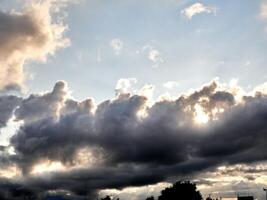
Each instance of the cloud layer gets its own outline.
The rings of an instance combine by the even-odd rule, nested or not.
[[[266,121],[267,117],[267,97],[264,92],[264,84],[252,93],[246,93],[240,88],[236,86],[232,88],[214,81],[195,91],[172,100],[163,100],[152,103],[150,99],[146,96],[128,93],[128,91],[120,91],[115,98],[95,105],[93,99],[89,98],[80,102],[71,99],[65,82],[59,81],[55,85],[52,91],[42,94],[33,94],[23,99],[13,96],[2,96],[1,110],[6,108],[5,112],[1,112],[1,122],[3,127],[13,112],[15,120],[24,122],[10,140],[10,145],[2,150],[1,159],[1,166],[15,166],[20,173],[19,178],[11,178],[6,180],[10,184],[32,190],[30,192],[43,194],[49,191],[68,191],[76,195],[93,195],[101,189],[122,188],[132,186],[141,186],[171,180],[176,177],[193,177],[203,172],[212,170],[222,165],[248,164],[267,160],[265,137],[267,133]],[[198,121],[200,113],[206,117],[207,121]],[[12,147],[15,153],[7,153],[7,149]],[[50,173],[48,180],[43,174]],[[34,173],[39,173],[38,177]]]

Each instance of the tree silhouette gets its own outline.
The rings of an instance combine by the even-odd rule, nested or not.
[[[175,183],[170,187],[168,187],[161,191],[161,195],[158,198],[158,200],[203,200],[203,199],[200,192],[197,189],[196,184],[192,183],[189,181],[179,181]],[[101,198],[101,200],[111,200],[111,197],[109,196],[104,197],[106,198]],[[156,199],[152,196],[148,197],[147,196],[146,200],[154,200]],[[212,199],[208,199],[206,200],[210,200]],[[118,197],[117,200],[119,200]]]
[[[197,191],[196,185],[188,181],[183,181],[185,182],[180,181],[178,182],[177,182],[172,186],[161,191],[161,195],[158,198],[158,200],[179,200],[177,199],[186,200],[202,200],[202,197],[199,191]]]
[[[106,196],[105,198],[101,198],[101,200],[111,200],[110,196]]]

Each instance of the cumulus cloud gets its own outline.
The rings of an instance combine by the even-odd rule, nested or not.
[[[110,45],[114,51],[116,55],[119,55],[123,48],[123,41],[117,38],[115,38],[111,40]]]
[[[130,92],[129,90],[132,86],[132,85],[137,83],[137,79],[135,78],[122,78],[118,80],[116,85],[115,90],[117,94]]]
[[[244,94],[238,101],[236,90],[216,81],[212,81],[199,89],[172,100],[163,100],[150,103],[151,95],[146,95],[146,90],[154,90],[153,86],[147,86],[134,95],[123,91],[113,99],[95,105],[93,100],[89,98],[79,102],[69,97],[65,82],[57,82],[51,92],[31,95],[19,102],[14,111],[15,118],[23,122],[16,134],[11,137],[9,148],[13,148],[13,154],[1,154],[0,159],[3,166],[14,165],[21,171],[21,176],[15,184],[20,184],[20,188],[31,189],[33,193],[46,193],[51,190],[58,191],[67,191],[74,195],[91,196],[104,189],[120,189],[132,186],[142,186],[172,180],[178,177],[198,177],[199,174],[214,171],[220,166],[231,166],[252,164],[267,160],[266,141],[262,138],[266,136],[267,97],[262,87],[257,87],[256,92]],[[199,107],[207,119],[206,123],[196,123],[196,119],[199,115],[199,110],[195,107]],[[7,180],[12,183],[16,181],[12,177]],[[119,84],[118,88],[123,88],[125,84]],[[35,176],[39,169],[41,173]],[[49,180],[45,177],[49,173]],[[203,182],[205,177],[201,177]]]
[[[18,105],[21,100],[21,98],[16,96],[8,95],[10,96],[0,96],[0,128],[6,126],[6,125],[8,121],[12,116],[12,114],[14,110]]]
[[[151,50],[149,53],[148,57],[149,59],[150,60],[154,63],[159,63],[157,64],[164,62],[164,61],[159,51],[157,50]]]
[[[53,55],[58,49],[65,47],[69,44],[69,40],[63,36],[66,29],[66,27],[61,19],[54,19],[54,13],[58,16],[60,8],[68,1],[58,0],[60,1],[52,0],[48,0],[38,1],[32,0],[27,2],[22,10],[18,11],[0,11],[0,22],[1,26],[0,31],[0,41],[1,45],[0,50],[0,90],[15,89],[19,89],[25,80],[24,69],[25,62],[33,60],[34,61],[45,61],[49,55]]]
[[[66,82],[60,81],[55,84],[55,85],[52,91],[44,94],[36,95],[31,95],[27,98],[23,99],[19,107],[15,112],[16,119],[18,120],[22,120],[25,122],[30,122],[40,120],[46,118],[57,118],[59,110],[64,102],[65,98],[68,94]]]
[[[164,62],[163,56],[161,52],[157,49],[152,46],[148,45],[144,45],[146,46],[142,47],[142,51],[141,52],[146,54],[147,55],[147,59],[151,62],[153,63],[153,67],[157,67],[162,63]]]
[[[216,15],[216,8],[214,7],[206,6],[200,3],[196,3],[194,4],[193,4],[186,8],[181,11],[181,14],[188,19],[192,19],[192,17],[198,14],[204,13],[208,14],[212,14]]]
[[[178,82],[174,81],[167,81],[169,82],[165,82],[163,85],[165,88],[170,89],[171,89],[178,86],[180,84]]]

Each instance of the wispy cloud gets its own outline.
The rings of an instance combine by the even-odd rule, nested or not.
[[[260,16],[265,20],[267,20],[267,3],[266,2],[261,5]],[[265,31],[267,32],[267,27],[265,27]]]
[[[266,2],[262,4],[261,7],[261,11],[260,15],[265,18],[267,18],[267,3]]]
[[[146,45],[142,47],[142,51],[141,52],[146,54],[147,55],[147,59],[151,62],[153,63],[152,67],[159,67],[160,64],[164,62],[163,56],[161,52],[157,49],[155,47],[148,45]]]
[[[159,51],[154,49],[155,50],[152,50],[150,51],[148,56],[149,60],[153,61],[152,62],[156,64],[156,67],[159,63],[163,63],[164,60],[163,59],[160,52]]]
[[[212,14],[216,15],[216,13],[217,9],[214,7],[206,6],[200,3],[196,3],[186,8],[181,11],[181,14],[188,19],[192,19],[192,17],[198,14],[204,13],[208,14]]]
[[[165,88],[170,89],[171,89],[178,86],[180,84],[178,82],[174,81],[167,81],[169,82],[165,82],[163,85]]]
[[[118,39],[119,38],[115,38],[111,40],[110,45],[114,51],[116,55],[119,55],[121,52],[123,48],[123,44],[124,45],[122,40]]]

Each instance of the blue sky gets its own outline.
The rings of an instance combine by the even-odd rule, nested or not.
[[[71,46],[59,51],[53,56],[49,58],[47,63],[28,63],[27,72],[34,75],[32,80],[28,80],[26,84],[30,91],[43,91],[51,87],[56,80],[66,80],[73,91],[73,96],[78,99],[93,96],[97,102],[114,96],[114,88],[118,79],[135,77],[138,81],[135,87],[139,88],[145,84],[152,84],[156,86],[156,96],[167,91],[161,86],[168,81],[177,81],[180,85],[169,91],[172,95],[176,95],[189,89],[198,87],[216,77],[225,82],[229,82],[232,78],[238,78],[239,84],[245,88],[249,88],[266,81],[266,59],[265,52],[267,45],[267,35],[264,30],[266,23],[260,17],[260,7],[263,1],[238,0],[234,1],[229,0],[223,1],[198,1],[204,5],[216,8],[216,13],[203,13],[193,16],[191,20],[186,18],[180,12],[197,1],[164,1],[160,0],[154,1],[123,1],[85,0],[80,3],[69,5],[65,22],[68,26],[67,36],[71,41]],[[148,59],[149,49],[141,51],[146,46],[158,51],[163,60],[157,64]],[[114,39],[119,39],[124,44],[118,56],[109,43]]]

